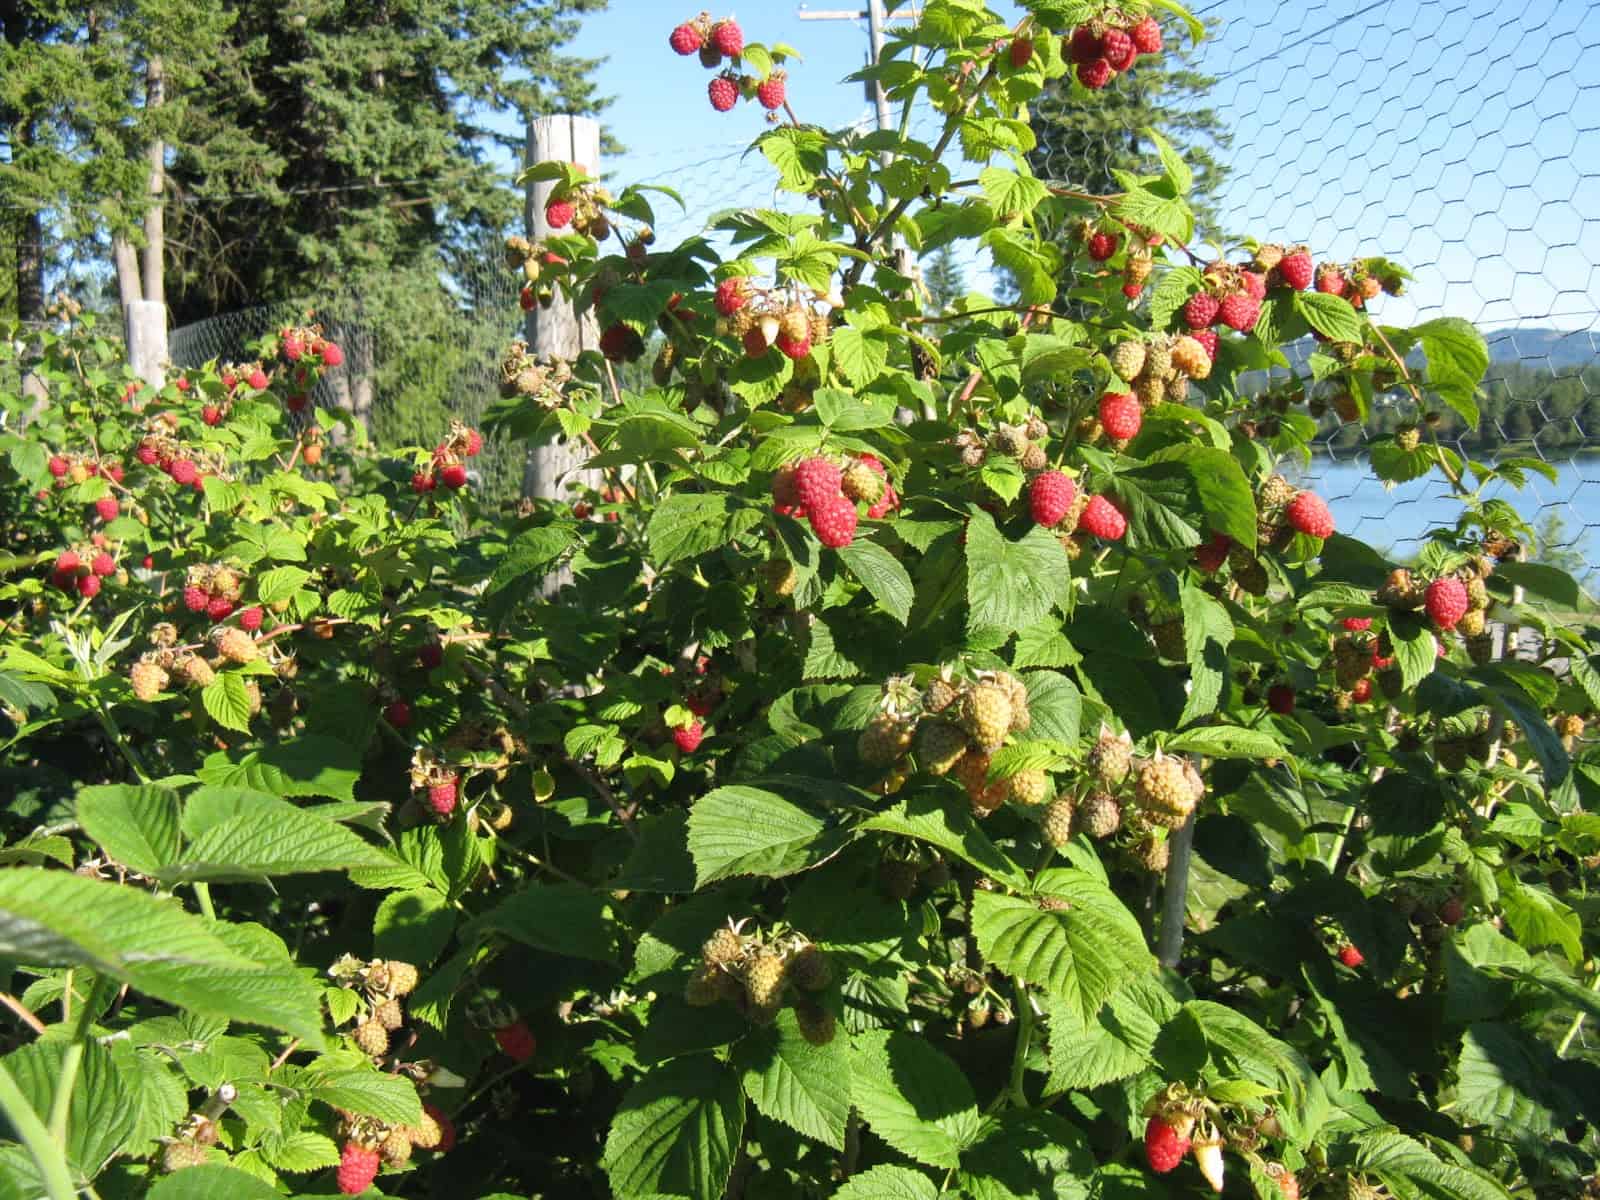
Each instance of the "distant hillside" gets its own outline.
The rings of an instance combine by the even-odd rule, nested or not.
[[[1486,335],[1492,362],[1520,362],[1528,366],[1555,369],[1588,366],[1600,361],[1600,334],[1590,330],[1568,331],[1543,328],[1519,328],[1494,331]]]

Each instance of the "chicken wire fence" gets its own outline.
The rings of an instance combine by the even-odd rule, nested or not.
[[[1585,575],[1600,567],[1600,346],[1600,34],[1600,0],[1313,0],[1283,7],[1246,0],[1213,0],[1196,8],[1209,34],[1196,50],[1132,72],[1086,103],[1048,94],[1035,105],[1045,135],[1032,157],[1037,173],[1083,191],[1109,190],[1107,166],[1155,156],[1137,131],[1156,110],[1169,135],[1210,157],[1216,169],[1199,173],[1205,232],[1224,244],[1241,236],[1308,244],[1319,258],[1345,260],[1381,253],[1405,264],[1416,275],[1405,296],[1383,298],[1374,313],[1382,323],[1405,325],[1443,315],[1463,316],[1486,331],[1492,360],[1475,428],[1448,417],[1440,435],[1471,458],[1534,456],[1556,469],[1555,483],[1534,475],[1526,490],[1502,493],[1537,530],[1538,554]],[[415,332],[363,306],[325,305],[324,318],[366,330],[373,379],[372,426],[380,441],[403,433],[394,414],[429,405],[471,421],[494,393],[497,350],[519,327],[514,281],[490,267],[440,288],[462,350],[444,370],[415,352]],[[1458,510],[1436,476],[1385,489],[1362,460],[1367,445],[1416,413],[1391,400],[1361,426],[1326,418],[1321,450],[1300,480],[1327,495],[1342,530],[1405,555]],[[807,201],[776,189],[772,167],[743,141],[718,145],[701,140],[627,155],[608,169],[620,180],[666,184],[686,199],[684,211],[660,203],[655,227],[663,245],[700,230],[717,210],[757,205],[790,210]],[[282,309],[235,314],[177,332],[172,357],[186,363],[219,354],[246,330],[257,335],[281,322]],[[982,257],[921,263],[929,285],[1005,286]],[[911,121],[910,134],[932,142],[941,119],[924,105]],[[513,481],[521,463],[491,453],[486,467]],[[954,178],[974,173],[952,153]]]

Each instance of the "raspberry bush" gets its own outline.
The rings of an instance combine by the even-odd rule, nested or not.
[[[1171,4],[1031,0],[1011,27],[973,0],[928,0],[918,30],[862,75],[945,116],[936,144],[804,124],[805,74],[789,51],[707,15],[664,26],[662,55],[700,56],[715,108],[773,115],[755,145],[809,211],[741,210],[718,218],[719,239],[656,246],[649,188],[609,191],[567,163],[534,169],[557,184],[548,243],[509,242],[526,307],[571,300],[596,316],[602,351],[554,362],[513,344],[490,417],[406,453],[376,453],[346,414],[314,410],[311,385],[344,357],[313,323],[266,340],[257,360],[183,372],[159,392],[132,380],[115,342],[67,300],[42,344],[47,403],[0,396],[0,765],[8,795],[0,854],[0,956],[6,963],[0,1178],[7,1196],[383,1195],[877,1198],[1232,1195],[1414,1198],[1578,1195],[1593,1184],[1600,1069],[1583,1027],[1597,1010],[1594,902],[1600,762],[1582,740],[1600,692],[1585,596],[1561,571],[1522,560],[1523,527],[1492,485],[1521,485],[1538,462],[1469,462],[1431,433],[1444,410],[1473,423],[1485,343],[1464,321],[1387,326],[1381,309],[1408,276],[1387,258],[1320,262],[1291,229],[1201,246],[1186,202],[1190,171],[1156,138],[1152,170],[1093,196],[1028,172],[1028,105],[1048,83],[1091,95],[1196,26]],[[1387,482],[1437,473],[1460,498],[1460,517],[1404,564],[1339,532],[1325,500],[1290,482],[1321,422],[1359,419],[1381,402],[1411,417],[1370,459]],[[513,447],[564,438],[584,445],[605,486],[562,502],[489,509],[472,486],[485,436]],[[962,242],[993,259],[1015,290],[929,312],[892,238],[923,252]],[[648,387],[619,391],[611,363],[652,356]]]

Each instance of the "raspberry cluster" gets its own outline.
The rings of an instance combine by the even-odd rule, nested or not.
[[[724,113],[732,110],[742,98],[753,98],[771,115],[786,105],[787,73],[780,67],[775,66],[762,76],[742,74],[732,68],[721,69],[725,59],[737,65],[745,54],[744,33],[732,17],[714,21],[706,11],[697,16],[674,27],[668,38],[669,46],[680,56],[698,55],[702,67],[720,72],[708,83],[708,98],[714,110]],[[783,60],[784,55],[774,50],[771,56],[775,64]]]
[[[541,358],[530,351],[526,343],[519,340],[511,344],[501,362],[499,392],[503,399],[522,397],[547,410],[553,410],[565,404],[565,390],[573,378],[571,366],[566,360],[557,358]]]
[[[47,459],[47,469],[58,489],[79,485],[97,477],[107,480],[112,486],[120,486],[124,478],[124,469],[120,462],[112,459],[91,458],[84,456],[55,454]],[[109,492],[94,500],[92,507],[95,517],[104,522],[109,522],[120,514],[121,506],[115,494]],[[46,499],[49,492],[41,490],[39,498]]]
[[[1114,225],[1108,217],[1098,222],[1086,220],[1078,223],[1074,230],[1075,240],[1093,263],[1107,263],[1121,251],[1125,251],[1122,267],[1123,293],[1130,301],[1137,301],[1154,269],[1153,248],[1163,244],[1164,238],[1160,235],[1131,224]]]
[[[343,987],[359,993],[356,1024],[351,1035],[353,1041],[363,1054],[375,1059],[382,1059],[390,1050],[390,1034],[404,1026],[405,1018],[401,1001],[414,991],[420,980],[418,969],[409,962],[376,959],[365,962],[345,954],[328,969],[329,976]]]
[[[1267,289],[1267,276],[1252,266],[1242,266],[1219,261],[1209,265],[1203,273],[1201,290],[1190,296],[1181,310],[1182,323],[1193,332],[1215,326],[1223,326],[1245,334],[1253,330],[1258,320]]]
[[[602,242],[612,233],[613,223],[608,211],[616,201],[607,189],[586,177],[587,170],[575,162],[572,167],[586,175],[569,182],[559,182],[547,198],[544,209],[545,221],[551,230],[560,231],[570,228],[576,233]],[[528,253],[512,265],[521,268],[531,283],[537,280],[545,263],[546,251],[536,251],[524,238],[508,240],[508,259],[513,242],[528,248]],[[529,274],[529,264],[536,268]]]
[[[793,290],[769,290],[756,287],[747,278],[731,277],[718,283],[713,301],[727,334],[739,340],[747,357],[760,358],[774,346],[790,360],[807,360],[813,348],[827,341],[831,325],[827,310],[837,306],[834,302],[837,297],[816,295],[807,300]]]
[[[1137,402],[1138,410],[1168,401],[1181,404],[1188,398],[1190,381],[1205,379],[1210,375],[1218,345],[1217,334],[1208,330],[1199,330],[1192,333],[1173,335],[1156,334],[1142,340],[1126,340],[1114,346],[1110,358],[1114,373],[1132,388],[1132,394],[1112,393]],[[1122,421],[1107,422],[1103,400],[1100,423],[1105,434],[1114,439],[1132,438],[1139,428],[1125,403],[1121,409]],[[1133,432],[1117,432],[1118,425]]]
[[[114,558],[106,549],[99,549],[93,553],[70,548],[60,552],[51,567],[50,577],[52,585],[63,591],[75,591],[85,599],[91,599],[99,593],[104,579],[116,574],[118,569]],[[103,536],[97,535],[103,544]]]
[[[278,337],[278,353],[289,365],[288,377],[292,389],[285,400],[285,407],[292,413],[303,413],[310,407],[310,392],[325,371],[341,366],[344,362],[342,349],[338,344],[327,339],[320,323],[306,326],[291,326],[280,330]]]
[[[1115,9],[1108,9],[1099,16],[1078,26],[1064,40],[1063,55],[1076,66],[1076,78],[1086,88],[1097,90],[1104,88],[1119,74],[1132,68],[1140,56],[1160,53],[1163,45],[1160,25],[1151,15],[1134,22]]]
[[[547,247],[543,242],[531,242],[519,234],[507,238],[505,244],[505,261],[509,269],[519,272],[524,277],[524,285],[519,294],[519,302],[523,311],[530,311],[537,305],[547,308],[556,299],[556,287],[564,278],[564,269],[570,265],[568,259]]]
[[[792,1003],[802,1036],[815,1045],[829,1044],[837,1034],[837,1018],[816,996],[832,983],[835,969],[826,954],[799,934],[772,937],[742,932],[743,922],[716,928],[702,945],[700,959],[686,983],[683,998],[693,1007],[706,1007],[725,1002],[756,1024],[770,1024],[784,1005]]]
[[[872,454],[861,454],[848,459],[843,467],[823,456],[813,456],[779,469],[770,481],[775,514],[807,519],[822,545],[838,549],[852,544],[859,521],[857,503],[867,503],[869,519],[881,519],[898,506],[899,499],[882,461]]]
[[[465,460],[477,456],[482,450],[482,435],[476,430],[455,420],[446,439],[433,449],[427,469],[413,473],[412,490],[420,494],[431,492],[441,485],[450,490],[459,490],[467,484],[468,476]]]
[[[456,768],[442,759],[435,751],[421,746],[414,753],[410,770],[411,789],[425,812],[440,822],[448,822],[456,811],[462,796],[463,782]]]

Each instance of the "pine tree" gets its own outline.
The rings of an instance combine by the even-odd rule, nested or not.
[[[966,292],[966,284],[962,270],[949,247],[945,245],[929,255],[925,266],[923,279],[929,295],[929,306],[931,312],[941,312],[947,309]]]

